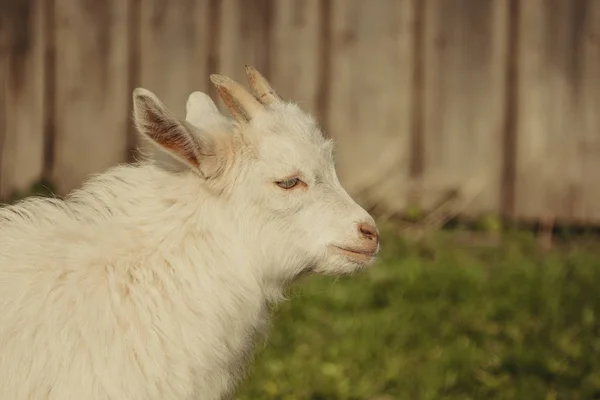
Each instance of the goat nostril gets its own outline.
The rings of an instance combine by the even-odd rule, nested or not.
[[[368,224],[362,223],[360,224],[359,224],[358,228],[360,232],[365,238],[369,240],[376,241],[378,240],[378,234],[377,229],[373,226]]]

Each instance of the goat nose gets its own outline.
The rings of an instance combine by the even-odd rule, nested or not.
[[[361,223],[358,225],[358,229],[361,234],[365,239],[376,242],[378,241],[378,233],[376,227],[366,223]]]

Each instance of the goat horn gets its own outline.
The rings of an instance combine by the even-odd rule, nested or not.
[[[247,65],[245,67],[250,87],[257,97],[262,104],[267,105],[277,102],[281,101],[281,97],[273,90],[269,83],[263,75],[257,70],[253,66]]]
[[[235,81],[223,75],[211,74],[210,77],[211,82],[215,85],[224,103],[238,122],[245,123],[249,122],[256,113],[265,107],[260,102],[241,85]]]

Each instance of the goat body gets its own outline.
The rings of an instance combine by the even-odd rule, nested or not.
[[[152,93],[139,88],[134,95],[135,117],[139,131],[155,147],[150,157],[133,165],[120,165],[93,177],[64,200],[33,198],[0,209],[0,400],[214,399],[231,396],[253,352],[253,345],[267,332],[269,304],[282,298],[283,289],[303,272],[335,274],[354,273],[371,262],[379,248],[373,220],[343,192],[332,168],[329,142],[315,134],[314,122],[293,105],[280,100],[259,73],[249,68],[249,77],[260,101],[225,77],[212,76],[235,121],[221,116],[211,101],[197,93],[189,98],[204,101],[198,105],[188,102],[188,121],[177,121]],[[300,164],[309,169],[295,172]]]

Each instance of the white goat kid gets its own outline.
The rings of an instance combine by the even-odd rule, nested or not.
[[[149,90],[134,90],[134,116],[139,132],[153,144],[153,156],[135,165],[121,165],[93,177],[65,200],[33,198],[0,210],[0,398],[13,400],[190,399],[217,400],[231,396],[249,358],[255,341],[267,330],[268,304],[281,298],[287,285],[306,272],[337,275],[353,273],[370,264],[380,248],[374,220],[348,196],[338,181],[334,167],[331,142],[323,138],[314,120],[293,104],[282,101],[256,69],[246,67],[255,97],[229,78],[213,74],[211,78],[236,121],[223,117],[207,95],[192,93],[188,105],[188,121],[177,120]]]

